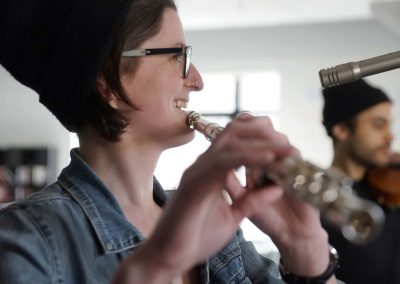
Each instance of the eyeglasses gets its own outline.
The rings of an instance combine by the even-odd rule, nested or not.
[[[126,51],[122,53],[122,57],[139,57],[153,55],[166,54],[170,54],[175,53],[181,55],[182,55],[183,61],[182,78],[186,79],[188,76],[191,63],[191,58],[192,50],[191,46],[183,46],[185,47],[171,48],[163,48],[141,49],[135,49]]]

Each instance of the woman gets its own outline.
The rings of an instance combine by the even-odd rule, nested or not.
[[[229,124],[207,151],[184,173],[178,190],[166,205],[167,196],[152,175],[162,151],[190,142],[195,134],[185,125],[186,114],[182,109],[189,100],[189,92],[203,89],[201,76],[190,60],[190,49],[186,44],[181,23],[173,0],[112,1],[100,3],[96,0],[71,5],[70,0],[56,4],[45,3],[45,11],[50,4],[61,15],[45,13],[40,8],[26,13],[41,13],[41,17],[29,18],[58,24],[63,30],[52,29],[46,36],[51,53],[43,53],[45,43],[31,44],[25,40],[25,47],[38,52],[38,57],[55,56],[45,60],[47,66],[34,72],[15,64],[19,43],[8,44],[7,56],[1,56],[1,63],[18,79],[38,92],[41,100],[68,129],[78,133],[80,147],[71,151],[71,163],[59,176],[58,181],[25,201],[7,208],[0,213],[0,276],[3,283],[181,283],[278,283],[282,281],[275,265],[257,254],[253,246],[244,240],[240,230],[236,233],[243,218],[250,216],[260,229],[269,234],[280,250],[288,281],[305,281],[293,275],[307,276],[316,281],[334,280],[326,233],[320,226],[318,212],[286,194],[276,185],[257,191],[246,191],[235,178],[232,170],[241,165],[248,167],[265,167],[274,161],[297,153],[285,137],[274,130],[269,119],[243,114]],[[232,204],[228,204],[221,193],[225,188],[232,198]],[[70,70],[71,57],[81,59],[74,63],[83,67]],[[75,39],[85,37],[85,41],[71,41],[63,39],[72,35]],[[13,8],[11,3],[5,13],[13,15]],[[94,86],[90,92],[86,86]]]

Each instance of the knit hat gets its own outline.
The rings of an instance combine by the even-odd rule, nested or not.
[[[332,136],[331,131],[333,126],[338,123],[343,122],[353,117],[357,114],[377,104],[384,102],[391,102],[390,98],[381,90],[370,85],[362,79],[355,82],[325,89],[323,91],[324,104],[323,111],[323,123],[329,136]]]
[[[97,72],[105,62],[107,56],[113,45],[117,31],[121,29],[130,6],[134,0],[24,0],[20,1],[8,0],[2,0],[0,4],[0,62],[18,81],[36,91],[39,95],[39,99],[60,121],[68,129],[80,122],[83,109],[96,79]]]

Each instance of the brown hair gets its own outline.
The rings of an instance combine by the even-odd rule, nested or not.
[[[105,63],[98,73],[99,77],[103,78],[108,87],[116,97],[135,109],[135,107],[129,100],[121,84],[120,74],[135,72],[137,59],[130,58],[122,63],[121,56],[123,51],[136,48],[146,40],[158,33],[161,28],[164,10],[167,8],[177,10],[174,0],[135,0],[132,4],[125,21],[124,28],[116,34],[116,39]],[[97,83],[92,90],[88,101],[86,105],[85,112],[86,121],[83,121],[79,128],[87,121],[104,139],[110,141],[118,141],[121,135],[129,123],[122,113],[110,106],[106,99],[99,93]]]

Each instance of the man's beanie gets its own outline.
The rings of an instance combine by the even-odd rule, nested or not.
[[[116,33],[121,29],[130,6],[133,0],[24,0],[20,1],[10,0],[2,0],[0,4],[0,63],[20,82],[36,91],[39,95],[39,99],[61,122],[68,130],[73,125],[80,122],[83,109],[96,79],[97,72],[105,62],[106,58],[114,43]]]
[[[334,87],[325,89],[323,91],[324,104],[323,109],[323,123],[329,136],[333,136],[331,132],[334,125],[338,123],[343,122],[353,117],[357,114],[373,106],[382,102],[391,102],[388,96],[380,89],[373,87],[363,80],[362,79],[355,82]]]

